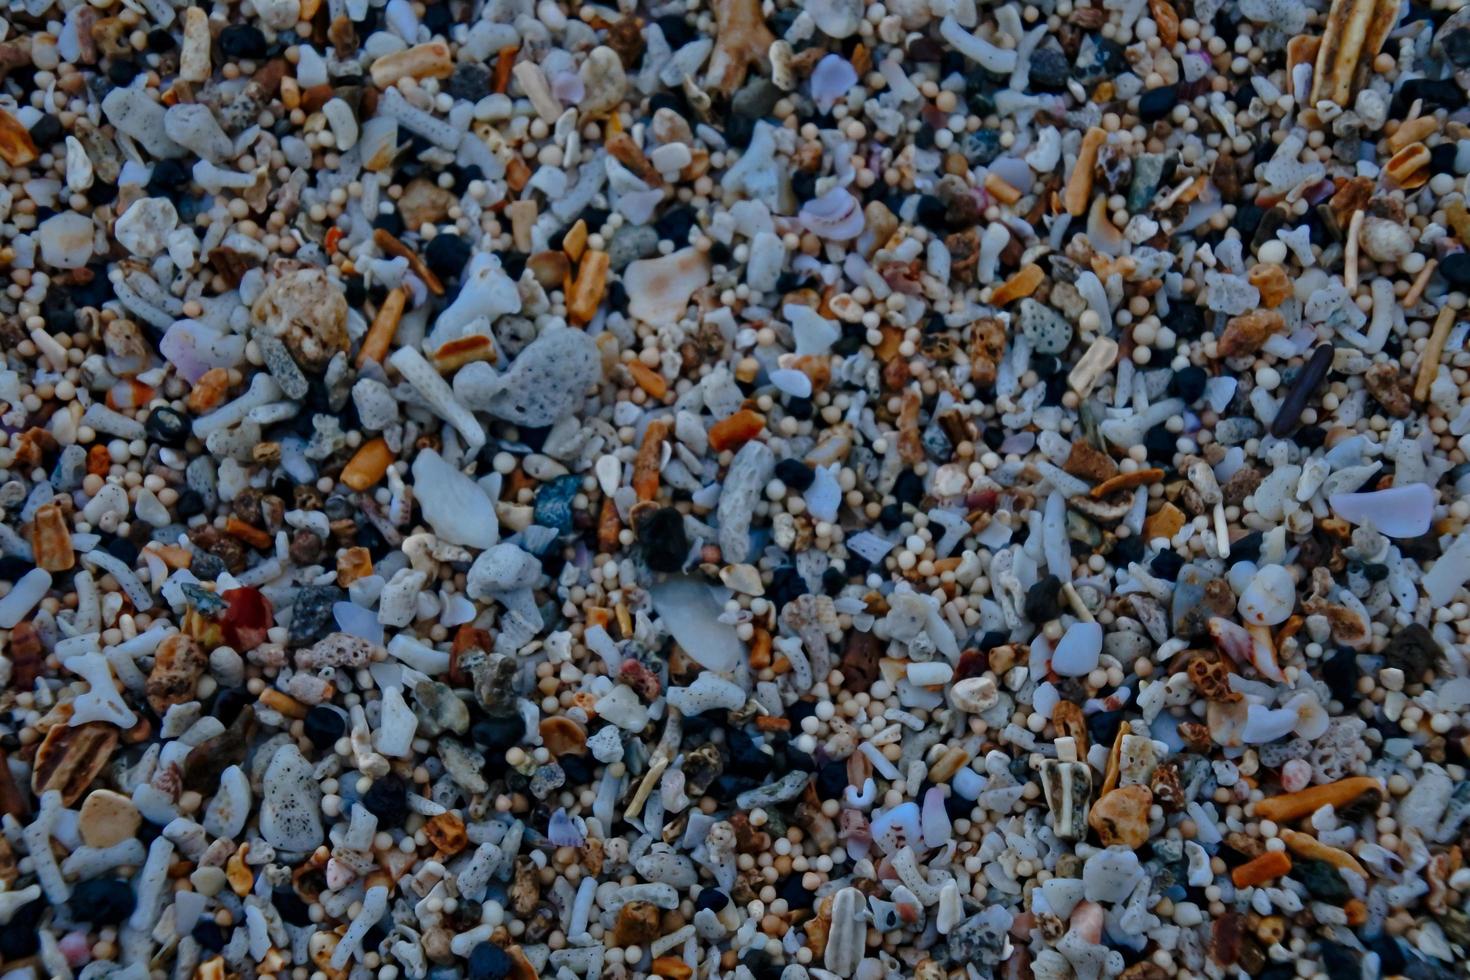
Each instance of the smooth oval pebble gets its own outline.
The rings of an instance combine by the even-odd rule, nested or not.
[[[1337,516],[1354,524],[1370,524],[1381,533],[1391,538],[1413,538],[1424,534],[1430,529],[1435,503],[1435,493],[1431,487],[1421,482],[1370,492],[1333,494],[1329,499],[1329,505]]]
[[[1098,666],[1102,649],[1103,633],[1101,625],[1094,622],[1078,622],[1070,626],[1053,651],[1051,661],[1052,669],[1063,676],[1075,677],[1086,675]]]

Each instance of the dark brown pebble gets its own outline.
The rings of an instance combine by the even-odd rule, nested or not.
[[[1285,438],[1295,429],[1308,400],[1324,381],[1333,362],[1334,350],[1331,344],[1324,344],[1316,349],[1299,373],[1292,386],[1283,399],[1279,410],[1270,427],[1271,434],[1279,438]]]

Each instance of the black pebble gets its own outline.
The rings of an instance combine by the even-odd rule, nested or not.
[[[109,80],[119,87],[127,86],[138,75],[140,68],[135,61],[125,58],[115,58],[110,61],[106,72]]]
[[[696,911],[709,909],[717,913],[725,908],[730,902],[729,897],[723,892],[715,888],[708,887],[702,889],[696,899],[695,906]]]
[[[172,159],[164,159],[155,163],[146,187],[151,196],[166,196],[173,199],[189,186],[191,174],[179,161]]]
[[[833,352],[845,356],[850,356],[856,353],[864,345],[866,330],[859,324],[842,323],[842,336],[833,345]],[[782,291],[788,291],[798,287],[794,283],[790,288]],[[778,282],[778,288],[782,285]]]
[[[1088,716],[1086,722],[1088,733],[1094,744],[1111,745],[1114,740],[1123,719],[1124,709],[1119,710],[1098,712]]]
[[[829,567],[822,573],[822,586],[824,594],[834,597],[839,594],[846,584],[847,578],[845,574],[834,567]]]
[[[474,63],[458,65],[445,84],[445,91],[454,98],[477,101],[489,93],[491,84],[491,71],[483,65]]]
[[[183,445],[190,431],[188,423],[180,413],[171,408],[161,406],[152,410],[145,421],[145,430],[151,441],[167,446],[176,447]]]
[[[388,212],[380,212],[373,220],[373,229],[382,229],[395,237],[399,237],[404,233],[405,225],[400,213],[396,209]]]
[[[0,957],[7,961],[15,961],[35,955],[39,948],[39,935],[34,922],[12,922],[0,928]]]
[[[1144,443],[1150,460],[1169,463],[1177,450],[1177,435],[1168,431],[1165,423],[1160,423],[1146,432]]]
[[[733,149],[744,149],[748,147],[753,136],[755,121],[739,115],[730,115],[723,129],[723,135],[726,141]]]
[[[1457,287],[1465,287],[1470,286],[1470,251],[1459,251],[1446,256],[1440,262],[1439,271],[1449,283]]]
[[[1192,303],[1180,301],[1171,303],[1170,312],[1163,317],[1163,324],[1173,330],[1179,340],[1196,339],[1205,330],[1205,316],[1202,308]]]
[[[1033,52],[1029,73],[1029,85],[1033,90],[1050,91],[1062,91],[1071,75],[1071,66],[1064,52],[1052,45],[1043,45]]]
[[[425,261],[433,272],[443,278],[454,278],[460,275],[471,256],[471,248],[460,236],[450,233],[441,233],[429,241],[424,253]]]
[[[244,687],[225,687],[216,692],[209,713],[226,726],[233,724],[247,704],[253,703],[254,699]]]
[[[1066,376],[1060,373],[1055,373],[1043,377],[1045,393],[1042,404],[1049,406],[1061,405],[1068,388],[1068,384]]]
[[[1057,576],[1050,574],[1044,576],[1028,589],[1024,603],[1024,613],[1027,619],[1035,624],[1040,625],[1057,618],[1061,611],[1059,599],[1061,584]]]
[[[1384,932],[1380,932],[1379,935],[1367,942],[1368,948],[1379,955],[1381,975],[1390,976],[1404,973],[1408,963],[1402,945],[1398,939]]]
[[[931,231],[943,234],[948,233],[947,214],[947,209],[941,200],[936,196],[927,194],[920,197],[915,217],[918,223]]]
[[[781,566],[774,571],[771,584],[767,589],[766,596],[779,608],[809,592],[805,582],[792,566]]]
[[[525,253],[514,251],[500,253],[503,271],[512,279],[518,280],[524,270],[528,256]],[[614,285],[621,285],[619,282]]]
[[[139,548],[126,538],[114,537],[104,544],[104,550],[131,567],[136,563],[139,555]]]
[[[1356,658],[1356,652],[1348,648],[1340,648],[1322,663],[1321,678],[1326,683],[1333,698],[1341,702],[1347,710],[1352,710],[1358,701],[1357,683],[1360,676]]]
[[[1455,174],[1454,164],[1458,155],[1458,144],[1454,142],[1446,142],[1438,145],[1431,149],[1430,156],[1430,169],[1435,174]]]
[[[1300,446],[1309,450],[1319,448],[1325,443],[1326,430],[1320,426],[1313,425],[1300,428],[1293,435],[1293,440]]]
[[[211,919],[202,919],[194,925],[190,934],[200,946],[211,952],[217,953],[223,949],[226,941],[223,931],[219,925]]]
[[[725,804],[733,803],[738,795],[761,785],[767,781],[765,777],[741,776],[726,772],[716,778],[706,793],[718,803]]]
[[[1183,558],[1171,550],[1163,550],[1150,562],[1150,568],[1155,575],[1170,581],[1175,581],[1184,563]]]
[[[979,648],[984,651],[988,651],[1000,646],[1004,645],[1010,642],[1009,633],[1002,631],[988,631],[982,634],[978,642]]]
[[[1145,122],[1157,121],[1169,114],[1179,101],[1177,86],[1167,85],[1146,91],[1139,98],[1139,116]]]
[[[1363,973],[1358,957],[1341,944],[1323,939],[1320,942],[1324,969],[1330,980],[1357,980]]]
[[[892,491],[894,496],[899,503],[918,506],[923,496],[923,481],[910,469],[906,469],[899,474],[896,480]]]
[[[1125,538],[1118,538],[1110,556],[1116,564],[1125,568],[1129,563],[1142,561],[1145,544],[1140,535],[1131,535]]]
[[[1237,211],[1230,225],[1237,230],[1245,240],[1253,239],[1266,213],[1265,209],[1249,201],[1237,203]]]
[[[435,35],[447,36],[455,21],[452,11],[447,1],[430,5],[426,8],[422,23]]]
[[[845,761],[827,763],[818,769],[815,785],[819,797],[824,800],[839,800],[849,783]]]
[[[391,829],[401,826],[407,815],[407,786],[401,778],[392,773],[374,781],[371,787],[361,800],[364,807],[379,819],[379,829]]]
[[[525,722],[519,714],[497,717],[475,723],[471,728],[471,737],[476,744],[502,751],[518,744],[525,734]]]
[[[150,52],[160,54],[170,51],[177,47],[177,42],[170,32],[162,28],[156,28],[148,32],[147,39],[147,45]]]
[[[568,785],[578,786],[586,785],[591,782],[593,775],[592,765],[585,756],[567,754],[557,758],[557,763],[562,769],[566,776]]]
[[[728,771],[745,776],[762,777],[770,774],[774,756],[742,729],[738,727],[727,728],[725,747],[728,754]]]
[[[347,598],[346,591],[336,586],[305,586],[298,590],[292,609],[292,615],[288,639],[292,645],[308,645],[319,640],[332,630],[333,622],[332,605]]]
[[[1254,562],[1258,560],[1262,543],[1262,532],[1252,532],[1231,544],[1231,553],[1230,557],[1231,563],[1238,561],[1245,561]]]
[[[510,974],[513,964],[508,954],[498,946],[487,941],[476,945],[471,952],[468,965],[469,980],[502,980]]]
[[[778,897],[786,900],[788,909],[808,909],[813,907],[815,895],[802,884],[803,875],[793,873],[782,879],[778,892]]]
[[[677,249],[688,243],[690,231],[696,226],[696,215],[693,208],[688,205],[681,205],[668,210],[655,221],[654,226],[661,239],[671,241]]]
[[[97,206],[103,206],[109,204],[116,199],[118,192],[118,184],[106,181],[96,181],[86,192],[86,196],[89,202]]]
[[[274,889],[272,895],[272,903],[286,923],[293,926],[304,927],[312,924],[309,905],[300,898],[293,889],[286,887]]]
[[[682,568],[690,550],[690,544],[685,529],[683,515],[674,507],[663,507],[651,512],[637,524],[637,534],[644,558],[650,569],[665,572],[677,572]]]
[[[794,458],[784,459],[777,463],[775,470],[775,474],[788,488],[800,492],[804,491],[811,486],[814,480],[814,473],[810,466]]]
[[[1400,113],[1416,100],[1423,100],[1427,105],[1438,107],[1459,108],[1463,106],[1465,99],[1465,93],[1452,78],[1436,80],[1420,78],[1405,81],[1396,92],[1391,112]]]
[[[1208,375],[1204,369],[1196,366],[1189,366],[1174,373],[1170,382],[1170,392],[1183,400],[1188,404],[1192,405],[1200,399],[1205,391]]]
[[[344,293],[349,306],[353,308],[359,308],[365,303],[367,296],[365,281],[362,275],[354,274],[344,278]]]
[[[904,518],[902,508],[897,504],[889,504],[882,507],[879,514],[879,523],[886,530],[892,531],[902,524]]]
[[[238,59],[257,59],[265,57],[268,49],[264,35],[260,29],[248,24],[235,24],[224,28],[219,35],[218,42],[222,54],[228,57]]]
[[[203,496],[193,489],[187,489],[180,492],[175,510],[181,518],[187,518],[198,515],[203,513],[205,508]]]
[[[809,717],[814,717],[816,710],[815,702],[803,699],[799,699],[791,704],[786,711],[786,717],[791,723],[793,730],[799,729],[802,721]]]
[[[694,39],[694,32],[683,16],[671,14],[658,17],[655,22],[658,26],[672,49],[677,50]]]
[[[136,895],[128,882],[109,878],[99,878],[81,882],[74,886],[68,905],[74,918],[91,923],[95,926],[116,926],[131,915],[136,906]]]
[[[336,743],[346,733],[346,721],[340,712],[324,705],[316,705],[309,710],[303,722],[305,735],[319,751],[325,752],[332,750]]]
[[[63,138],[64,132],[61,122],[53,115],[48,114],[40,117],[34,125],[27,131],[39,148],[48,147]]]

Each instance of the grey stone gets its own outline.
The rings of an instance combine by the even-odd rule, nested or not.
[[[734,95],[731,102],[731,110],[735,115],[750,119],[756,119],[769,115],[784,93],[768,79],[758,77],[751,80]]]
[[[621,271],[634,261],[650,257],[656,254],[660,235],[654,228],[647,226],[634,226],[625,224],[615,231],[608,246],[609,261],[612,271]]]

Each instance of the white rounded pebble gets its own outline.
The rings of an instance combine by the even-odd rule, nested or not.
[[[1238,601],[1238,611],[1247,622],[1255,625],[1275,626],[1285,621],[1290,615],[1296,604],[1296,585],[1289,571],[1281,565],[1271,564],[1261,567],[1252,578]]]

